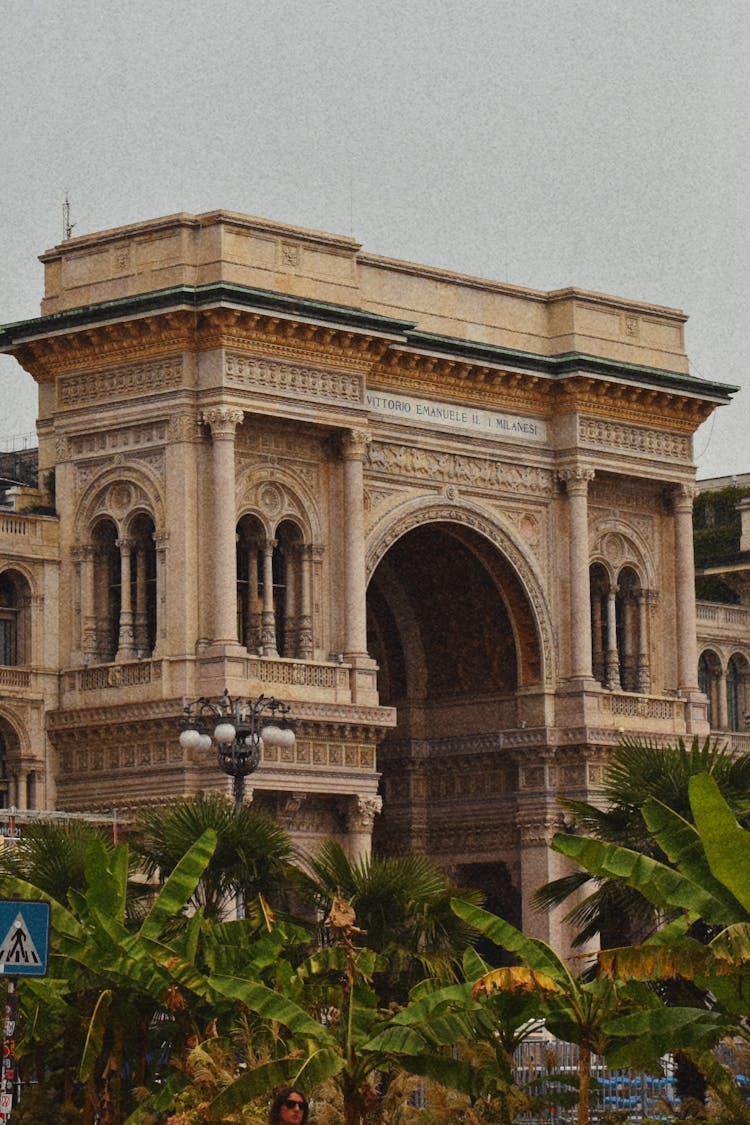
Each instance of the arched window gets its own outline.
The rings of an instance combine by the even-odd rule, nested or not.
[[[130,524],[129,535],[131,554],[130,582],[131,588],[131,604],[134,608],[134,640],[136,655],[140,658],[150,657],[156,647],[157,629],[157,592],[155,526],[150,516],[140,512]]]
[[[20,573],[11,570],[0,573],[0,665],[20,665],[30,663],[30,591],[27,581]]]
[[[739,690],[740,676],[737,662],[734,657],[728,661],[726,676],[727,716],[729,729],[733,731],[739,731],[741,726],[740,721]]]
[[[300,620],[302,593],[301,554],[302,536],[300,530],[293,522],[286,520],[279,525],[276,532],[276,547],[274,551],[274,602],[276,618],[276,632],[278,653],[282,656],[293,657],[299,656]]]
[[[590,569],[591,620],[592,636],[592,655],[593,675],[603,686],[607,686],[607,655],[609,644],[608,617],[608,598],[610,586],[610,579],[605,567],[600,564],[593,564]]]
[[[617,646],[621,686],[625,691],[637,692],[639,688],[640,623],[638,599],[641,588],[639,577],[631,567],[625,567],[618,576],[616,603]]]
[[[276,529],[273,539],[269,539],[263,525],[255,516],[242,517],[237,526],[237,592],[238,636],[249,652],[261,652],[265,655],[307,659],[313,656],[309,554],[304,545],[302,531],[292,520],[283,520]]]
[[[94,548],[94,587],[96,630],[96,657],[99,662],[105,663],[114,660],[118,649],[121,605],[121,561],[117,528],[112,520],[105,518],[97,523],[93,530],[92,537]]]
[[[258,652],[261,645],[261,619],[263,607],[262,591],[263,587],[263,557],[262,548],[265,538],[263,526],[257,518],[252,516],[244,516],[237,525],[237,596],[238,636],[242,644],[251,652]]]
[[[708,712],[707,717],[710,727],[713,728],[712,701],[712,676],[707,657],[705,653],[701,653],[698,664],[698,683],[699,689],[708,699]]]

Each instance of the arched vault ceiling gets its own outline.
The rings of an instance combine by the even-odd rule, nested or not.
[[[511,694],[521,684],[541,681],[541,663],[538,639],[528,600],[510,564],[494,547],[470,529],[445,523],[429,523],[411,530],[393,544],[373,575],[369,596],[372,651],[383,667],[383,683],[392,701],[415,689],[415,680],[420,679],[427,699],[470,694]],[[413,665],[416,660],[423,666],[417,670]]]

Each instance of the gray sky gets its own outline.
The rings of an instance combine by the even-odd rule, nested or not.
[[[746,311],[750,268],[750,235],[746,218],[750,189],[750,4],[745,0],[265,0],[0,0],[0,322],[38,316],[43,280],[38,254],[62,240],[62,199],[69,192],[76,235],[179,211],[229,209],[354,236],[370,251],[548,290],[571,285],[682,308],[690,314],[686,340],[694,374],[745,388],[698,431],[695,448],[700,477],[750,471],[750,325]],[[0,438],[33,431],[36,395],[34,383],[9,357],[0,357]]]

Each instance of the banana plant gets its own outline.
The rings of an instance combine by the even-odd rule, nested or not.
[[[612,1020],[607,1031],[615,1038],[628,1035],[643,1055],[653,1055],[681,1047],[697,1062],[724,1100],[736,1098],[728,1083],[720,1078],[708,1049],[725,1035],[739,1036],[750,1042],[746,992],[750,952],[750,832],[741,827],[713,777],[702,773],[689,779],[689,797],[693,823],[654,798],[645,803],[643,811],[646,823],[669,863],[663,863],[642,853],[583,837],[557,835],[551,846],[597,876],[620,878],[660,909],[665,923],[649,940],[639,945],[604,951],[598,955],[601,971],[609,978],[649,981],[693,981],[700,1003],[663,1007],[659,1011],[633,1013],[623,1020]],[[737,1121],[749,1120],[747,1106],[733,1106]]]
[[[345,1125],[359,1125],[379,1103],[377,1077],[385,1081],[397,1074],[418,1075],[476,1097],[482,1090],[483,1076],[474,1065],[454,1056],[450,1048],[471,1034],[471,1024],[459,1010],[438,1012],[418,1000],[419,1007],[383,1008],[373,983],[373,976],[386,968],[386,958],[370,949],[354,947],[350,936],[315,952],[295,969],[288,961],[279,964],[273,988],[259,981],[214,973],[210,978],[211,987],[223,997],[240,1003],[275,1030],[276,1054],[271,1060],[244,1072],[211,1102],[209,1119],[219,1121],[255,1097],[283,1084],[311,1090],[331,1081],[338,1089],[343,1103]]]
[[[202,920],[199,914],[193,917],[176,940],[162,942],[162,932],[183,909],[213,852],[216,837],[207,831],[173,870],[135,933],[126,926],[129,858],[126,844],[108,850],[101,840],[91,840],[86,851],[84,885],[68,889],[65,903],[32,884],[13,876],[2,877],[0,891],[6,895],[49,901],[51,909],[50,977],[24,982],[20,991],[28,1049],[57,1036],[70,1060],[73,1044],[77,1044],[77,1078],[84,1085],[89,1115],[95,1110],[113,1125],[122,1120],[122,1075],[126,1060],[139,1084],[145,1079],[149,1034],[155,1015],[159,1014],[162,1039],[169,1030],[179,1036],[200,1032],[200,1016],[207,1018],[214,995],[193,957]]]
[[[611,1017],[633,1003],[632,990],[615,981],[602,978],[589,981],[580,980],[572,974],[562,959],[543,941],[526,936],[505,920],[483,909],[454,899],[451,906],[461,918],[518,960],[520,964],[486,971],[473,983],[474,998],[491,997],[496,991],[512,995],[527,995],[533,998],[535,1017],[543,1019],[547,1029],[560,1039],[578,1044],[579,1050],[578,1090],[578,1125],[588,1125],[590,1118],[591,1054],[605,1054],[613,1041],[605,1028]]]

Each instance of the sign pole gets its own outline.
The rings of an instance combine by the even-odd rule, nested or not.
[[[9,1122],[14,1102],[14,1092],[16,1085],[15,1039],[18,1002],[15,977],[9,977],[7,996],[4,1015],[2,1069],[0,1073],[0,1125],[5,1125]]]

